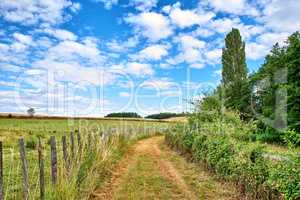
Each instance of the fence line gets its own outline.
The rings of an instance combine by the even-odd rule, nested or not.
[[[19,157],[13,153],[10,160],[11,166],[9,166],[7,184],[3,174],[5,169],[3,165],[3,142],[0,140],[0,200],[9,199],[18,199],[22,198],[25,200],[37,198],[44,200],[46,199],[46,188],[51,187],[57,187],[58,180],[64,180],[65,177],[69,181],[72,174],[71,171],[80,163],[82,158],[83,158],[92,151],[97,151],[104,145],[110,143],[110,136],[117,135],[117,131],[113,129],[103,131],[99,131],[95,133],[87,132],[87,134],[82,135],[80,131],[71,132],[67,135],[63,135],[59,141],[55,136],[51,136],[47,146],[45,140],[43,144],[42,138],[38,138],[37,145],[34,151],[26,152],[25,140],[22,138],[18,140],[19,153]],[[28,167],[32,158],[37,161],[37,165],[34,166],[34,172]],[[131,129],[127,131],[124,131],[123,135],[129,138],[134,135],[127,134],[133,132]],[[13,175],[15,171],[21,171],[21,177]],[[137,129],[135,133],[143,132],[146,130]],[[34,183],[29,180],[30,177],[35,177]],[[22,183],[22,191],[19,187],[19,183]],[[13,188],[11,193],[8,184]],[[34,191],[34,195],[29,193]],[[49,177],[47,172],[50,172]],[[17,160],[17,166],[15,163]]]

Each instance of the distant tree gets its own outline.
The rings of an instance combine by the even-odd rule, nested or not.
[[[35,112],[34,108],[29,108],[27,111],[28,115],[31,117],[33,117],[35,113]]]
[[[12,118],[12,114],[10,112],[8,115],[8,118]]]
[[[167,119],[172,117],[176,117],[185,116],[185,113],[157,113],[159,114],[154,114],[146,116],[145,118],[150,119]]]
[[[127,118],[141,118],[141,116],[134,112],[121,112],[119,113],[111,113],[105,116],[106,117],[112,117]]]
[[[225,107],[240,111],[243,115],[244,113],[248,112],[249,107],[250,103],[250,95],[251,93],[248,81],[247,68],[245,54],[245,44],[242,40],[240,33],[238,29],[233,28],[231,32],[226,36],[225,41],[225,46],[222,52],[222,67],[223,65],[222,74],[222,86],[224,90],[225,103]]]

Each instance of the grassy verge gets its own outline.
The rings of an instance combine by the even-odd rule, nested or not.
[[[230,184],[225,182],[221,182],[214,174],[209,172],[203,167],[192,162],[187,161],[188,157],[187,155],[184,156],[180,155],[176,152],[171,150],[166,144],[162,142],[159,147],[166,153],[163,155],[163,159],[165,159],[172,163],[176,168],[190,188],[195,191],[196,195],[199,199],[209,199],[214,200],[237,199],[239,194],[237,190],[235,189],[233,184]]]

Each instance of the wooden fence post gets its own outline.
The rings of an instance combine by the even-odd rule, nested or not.
[[[3,184],[3,145],[1,140],[0,142],[0,200],[3,200],[4,198],[4,196],[3,187],[4,189]]]
[[[51,136],[51,143],[50,141],[51,149],[51,176],[52,184],[55,185],[57,181],[57,156],[56,141],[54,136]]]
[[[29,187],[28,170],[28,164],[26,156],[24,140],[22,137],[20,140],[19,138],[19,144],[20,158],[22,163],[22,167],[23,183],[23,198],[26,200],[28,200],[29,196]]]
[[[63,154],[63,158],[65,163],[65,167],[67,171],[67,175],[69,172],[69,162],[68,158],[67,145],[66,136],[62,136],[62,142]]]
[[[81,157],[82,151],[82,145],[80,132],[78,130],[77,135],[77,142],[78,146],[76,147],[78,147],[78,151],[77,160],[79,161]]]
[[[45,199],[45,183],[44,168],[44,164],[43,151],[42,153],[43,149],[42,145],[41,140],[39,137],[38,146],[38,152],[39,168],[39,174],[40,190],[40,199],[43,200]]]
[[[74,159],[75,153],[75,147],[74,140],[74,136],[73,132],[71,132],[70,137],[71,152],[71,156],[73,160]]]

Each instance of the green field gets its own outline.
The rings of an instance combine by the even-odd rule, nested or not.
[[[5,199],[20,199],[22,196],[22,176],[21,165],[18,142],[18,138],[24,138],[25,140],[29,172],[30,198],[37,198],[39,194],[39,176],[38,154],[37,150],[38,138],[42,141],[44,148],[46,186],[46,199],[54,199],[67,198],[72,199],[74,195],[81,195],[79,199],[85,199],[94,188],[103,182],[116,161],[121,158],[129,143],[133,142],[138,138],[158,133],[168,128],[169,123],[145,121],[125,120],[97,120],[69,119],[0,119],[0,138],[3,143],[4,171],[4,187]],[[50,180],[50,149],[49,140],[51,136],[55,136],[57,141],[58,167],[58,180],[57,187],[52,187]],[[70,133],[74,131],[75,141],[75,156],[73,160],[70,175],[67,176],[63,158],[61,137],[66,134],[67,138],[69,158],[71,154],[70,143]],[[82,143],[82,151],[79,156],[77,140],[77,135],[79,131]],[[81,192],[76,191],[78,180],[80,181]],[[95,178],[99,176],[103,176],[98,179]],[[88,183],[88,187],[84,185]]]

